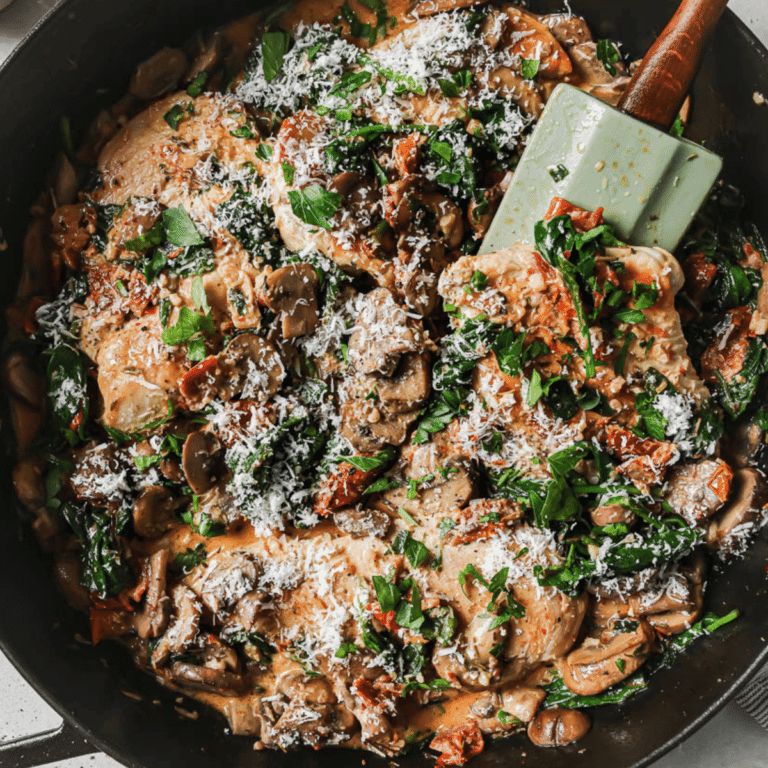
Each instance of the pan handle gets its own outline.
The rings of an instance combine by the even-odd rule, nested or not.
[[[683,0],[674,16],[642,61],[627,87],[618,105],[623,111],[652,125],[666,129],[672,124],[682,105],[695,75],[707,42],[726,7],[728,0]]]
[[[56,761],[83,756],[97,751],[76,729],[65,720],[57,730],[27,739],[0,746],[0,763],[5,768],[32,768]]]

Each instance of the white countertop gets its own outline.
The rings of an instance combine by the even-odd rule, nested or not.
[[[735,703],[731,704],[683,744],[654,764],[651,768],[768,768],[768,733],[763,729]],[[62,720],[25,682],[5,658],[0,653],[0,746],[35,734],[56,731]],[[0,62],[4,59],[33,26],[59,0],[16,0],[0,12]],[[768,0],[731,0],[729,7],[741,17],[768,47]],[[95,754],[50,764],[47,768],[123,768],[120,764],[103,754]],[[0,750],[0,767],[15,768],[4,764]]]

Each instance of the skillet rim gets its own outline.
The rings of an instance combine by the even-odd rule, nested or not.
[[[64,722],[63,728],[48,737],[41,737],[48,743],[52,743],[58,738],[66,739],[72,734],[67,734],[67,727],[71,728],[97,750],[102,751],[128,768],[146,768],[142,762],[94,733],[92,729],[82,724],[76,716],[68,711],[66,705],[50,692],[43,678],[34,672],[6,638],[4,627],[0,623],[0,648],[26,682],[61,716]],[[724,692],[673,736],[648,754],[623,768],[645,768],[681,744],[725,707],[757,670],[768,661],[768,636],[762,649],[732,682]],[[65,15],[73,0],[61,0],[58,4],[43,14],[12,50],[0,66],[0,88],[25,47],[59,17]],[[746,40],[768,69],[768,49],[740,17],[727,7],[724,15],[735,28],[742,40]],[[304,751],[292,753],[298,763]],[[92,754],[79,749],[72,756]],[[18,748],[10,745],[11,749],[22,749],[30,741],[21,743]],[[361,754],[347,750],[350,759]],[[752,542],[753,547],[759,546],[757,539]],[[0,758],[5,753],[0,746]],[[46,553],[40,552],[42,558],[46,557]],[[362,752],[364,757],[373,756]],[[765,537],[765,528],[761,536]]]

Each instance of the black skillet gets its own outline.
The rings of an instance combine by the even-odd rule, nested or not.
[[[188,701],[183,707],[199,712],[199,720],[181,719],[174,709],[174,696],[134,669],[123,650],[107,641],[95,649],[74,640],[75,632],[87,636],[84,618],[67,609],[52,583],[50,559],[40,553],[14,502],[8,457],[0,474],[0,491],[8,502],[0,531],[0,644],[29,682],[63,715],[68,725],[50,753],[29,747],[0,752],[0,764],[13,768],[92,750],[81,736],[132,768],[201,768],[209,766],[261,768],[296,765],[329,768],[390,765],[375,755],[338,750],[292,753],[254,752],[252,739],[228,736],[223,719]],[[195,31],[252,11],[259,3],[240,0],[67,0],[46,18],[0,70],[0,223],[9,247],[0,253],[6,264],[6,276],[0,285],[0,305],[10,303],[18,280],[22,237],[29,220],[28,210],[59,147],[59,120],[68,115],[76,137],[100,107],[122,96],[134,65],[165,45],[180,45]],[[767,536],[762,536],[743,561],[710,578],[706,608],[722,613],[738,606],[743,617],[717,634],[700,640],[674,667],[653,677],[650,689],[619,708],[594,709],[594,729],[576,746],[558,750],[535,749],[522,735],[494,744],[472,763],[473,768],[518,764],[530,768],[641,768],[683,740],[724,705],[768,656]],[[768,106],[755,106],[753,92],[768,93],[768,53],[732,13],[727,12],[719,25],[694,86],[694,119],[689,134],[725,156],[725,177],[748,193],[750,216],[760,224],[768,212]],[[572,0],[572,7],[587,18],[596,38],[610,37],[624,41],[631,56],[642,56],[673,14],[677,0]],[[533,11],[561,11],[562,0],[532,1]],[[433,765],[433,759],[416,755],[396,761],[401,766]],[[4,436],[10,455],[13,440],[5,428]],[[141,696],[141,702],[121,691]]]

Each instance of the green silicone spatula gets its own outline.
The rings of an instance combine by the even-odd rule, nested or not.
[[[723,159],[698,144],[669,135],[668,130],[677,115],[696,72],[706,42],[727,5],[727,0],[685,0],[636,71],[616,109],[579,89],[563,83],[554,90],[516,170],[512,181],[478,252],[489,253],[519,242],[533,243],[534,224],[543,217],[553,197],[559,197],[584,209],[604,208],[604,219],[615,227],[619,238],[634,245],[659,246],[673,252],[720,173]]]

